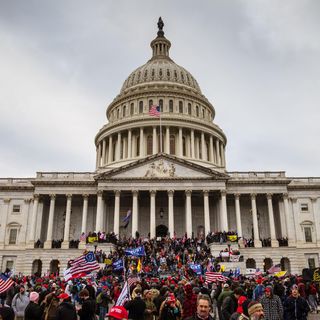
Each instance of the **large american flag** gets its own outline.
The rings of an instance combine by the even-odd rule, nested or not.
[[[8,290],[14,283],[14,281],[10,278],[3,274],[1,274],[0,277],[0,294]]]
[[[152,105],[151,107],[150,105],[149,114],[151,116],[160,117],[160,106]]]
[[[127,279],[127,281],[130,289],[131,287],[131,285],[132,287],[135,283],[140,282],[140,278],[137,276],[129,276]]]
[[[225,282],[228,280],[229,280],[229,278],[223,275],[221,274],[223,273],[213,272],[206,272],[205,275],[206,279],[206,283],[210,283],[218,281]]]

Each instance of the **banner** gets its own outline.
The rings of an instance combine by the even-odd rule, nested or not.
[[[232,242],[236,242],[238,239],[237,235],[227,235],[227,239]]]
[[[128,249],[125,250],[125,255],[130,256],[134,256],[136,257],[143,256],[147,255],[145,254],[145,250],[143,246],[140,246],[140,247]]]
[[[239,262],[240,258],[240,255],[230,255],[229,260],[231,262]]]
[[[202,271],[201,266],[200,264],[189,264],[190,269],[191,269],[198,275],[202,275]]]
[[[118,259],[118,260],[112,263],[113,270],[118,271],[118,270],[122,270],[124,268],[123,265],[123,261],[122,259]]]

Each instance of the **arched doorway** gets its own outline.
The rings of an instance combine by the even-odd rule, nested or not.
[[[160,226],[159,224],[156,228],[156,237],[166,237],[168,233],[168,227],[162,224]]]
[[[246,268],[255,269],[256,269],[256,261],[254,259],[250,258],[246,260]]]
[[[270,258],[265,258],[264,261],[264,272],[268,272],[266,271],[268,270],[272,267],[273,263],[273,260]]]
[[[60,264],[59,260],[52,260],[50,263],[50,273],[59,274],[60,270]]]
[[[40,277],[42,273],[42,261],[39,259],[35,260],[34,260],[32,264],[32,273],[34,276],[34,274]]]
[[[283,257],[280,261],[281,269],[283,271],[287,271],[287,273],[291,273],[291,270],[290,261],[287,257]]]

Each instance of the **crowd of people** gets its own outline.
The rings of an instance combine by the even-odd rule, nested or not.
[[[107,253],[97,248],[95,254],[97,261],[104,264],[104,268],[94,274],[66,281],[55,274],[43,276],[37,274],[30,276],[13,276],[14,285],[0,296],[0,315],[1,319],[34,320],[70,320],[116,319],[151,320],[204,320],[254,319],[305,320],[310,312],[317,313],[319,300],[319,283],[296,275],[287,275],[281,279],[271,274],[257,277],[248,277],[230,272],[227,276],[220,273],[221,267],[219,259],[213,257],[204,238],[168,238],[155,239],[141,238],[138,233],[135,238],[123,238],[116,241],[115,250]],[[144,254],[140,256],[127,255],[128,251],[142,247]],[[127,286],[130,297],[124,299],[122,294]],[[221,278],[209,278],[208,273],[221,276]],[[116,262],[123,261],[122,265]]]

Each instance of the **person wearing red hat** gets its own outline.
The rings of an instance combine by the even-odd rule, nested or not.
[[[280,299],[278,295],[273,294],[273,290],[271,286],[267,286],[265,289],[264,295],[261,297],[260,302],[262,304],[264,311],[264,316],[266,320],[279,320],[283,319],[283,307]]]
[[[60,304],[58,308],[57,309],[56,318],[54,319],[59,320],[77,320],[77,315],[76,310],[74,306],[71,302],[71,297],[66,293],[62,293],[57,297],[60,301]]]
[[[128,320],[128,311],[122,306],[115,306],[111,308],[109,313],[107,315],[108,319],[111,320]]]
[[[164,302],[160,308],[160,313],[159,320],[175,320],[180,319],[181,315],[181,307],[179,307],[179,305],[181,306],[181,304],[178,305],[177,301],[173,293],[169,293],[169,294]]]

